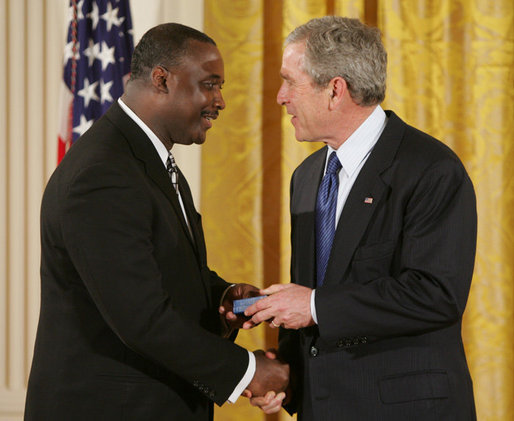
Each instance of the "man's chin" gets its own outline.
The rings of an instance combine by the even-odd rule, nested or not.
[[[302,132],[301,130],[297,129],[295,131],[295,137],[298,142],[314,142],[323,141],[322,139],[318,139],[314,138],[308,133]]]
[[[178,144],[187,145],[197,144],[200,145],[204,143],[206,139],[206,134],[204,133],[202,134],[198,134],[187,139],[187,140],[179,141],[175,142]]]
[[[192,143],[200,145],[204,143],[206,141],[206,137],[205,135],[202,137],[200,137],[194,140],[193,141]]]
[[[297,141],[302,142],[308,141],[297,128],[295,131],[295,137]]]
[[[309,139],[305,137],[297,136],[295,136],[297,141],[300,142],[317,142],[318,140]]]

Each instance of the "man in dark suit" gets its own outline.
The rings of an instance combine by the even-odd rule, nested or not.
[[[26,403],[25,420],[212,420],[213,402],[235,401],[245,388],[257,394],[270,390],[284,390],[288,381],[288,366],[266,358],[262,351],[253,354],[222,337],[226,328],[217,310],[224,294],[224,306],[230,311],[232,299],[250,295],[255,288],[242,283],[232,287],[208,268],[200,216],[195,210],[188,184],[168,153],[174,144],[203,144],[208,129],[225,106],[220,90],[224,80],[223,61],[214,41],[199,31],[177,24],[164,24],[147,31],[134,51],[131,77],[123,97],[77,141],[51,177],[44,194],[41,213],[42,260],[41,265],[41,311]],[[241,320],[229,320],[236,329]]]
[[[326,146],[309,156],[293,173],[290,192],[292,258],[291,267],[292,284],[272,286],[261,293],[271,295],[246,310],[252,319],[246,327],[271,319],[271,327],[280,327],[279,355],[290,363],[293,376],[286,409],[299,414],[298,420],[417,420],[471,420],[476,419],[472,385],[461,338],[461,324],[473,271],[476,241],[476,207],[473,186],[459,158],[444,144],[406,124],[391,111],[384,112],[380,106],[385,94],[386,56],[378,30],[364,25],[356,19],[326,17],[313,20],[293,31],[287,39],[281,71],[283,81],[277,100],[291,114],[297,140],[325,142]],[[268,412],[277,412],[286,394],[270,392],[265,398],[252,398],[252,402]]]

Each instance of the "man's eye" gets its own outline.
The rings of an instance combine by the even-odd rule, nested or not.
[[[204,84],[207,88],[207,89],[211,90],[217,87],[221,90],[222,89],[222,85],[216,82],[204,82]]]

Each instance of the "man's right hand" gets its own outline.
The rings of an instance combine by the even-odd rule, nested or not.
[[[256,370],[254,376],[247,389],[251,394],[252,397],[256,397],[265,396],[269,391],[273,391],[277,393],[283,392],[287,389],[289,382],[289,376],[290,372],[288,364],[280,361],[279,359],[271,359],[266,356],[263,350],[253,351],[256,359]],[[249,394],[245,394],[250,398]]]

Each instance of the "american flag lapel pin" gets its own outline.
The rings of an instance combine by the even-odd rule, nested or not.
[[[366,204],[372,204],[373,202],[373,198],[371,197],[365,197],[364,202]]]

